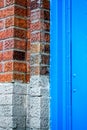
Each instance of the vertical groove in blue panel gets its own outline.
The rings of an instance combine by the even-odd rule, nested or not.
[[[51,26],[50,30],[51,36],[51,44],[50,48],[51,54],[51,60],[50,64],[51,62],[50,71],[50,75],[51,79],[50,77],[51,87],[50,93],[51,97],[51,130],[58,130],[58,123],[57,125],[58,121],[58,99],[57,101],[58,97],[57,97],[58,95],[58,87],[57,89],[58,85],[57,80],[58,75],[58,71],[57,64],[58,66],[57,60],[58,56],[57,58],[57,46],[58,46],[57,42],[58,32],[57,27],[58,29],[57,21],[57,17],[58,19],[57,14],[57,8],[58,2],[59,1],[55,0],[55,2],[52,0],[50,1],[51,9]],[[55,8],[55,13],[54,11]]]
[[[51,45],[50,49],[51,53],[51,61],[50,74],[51,80],[50,78],[51,86],[51,92],[50,90],[51,96],[51,130],[62,130],[62,77],[61,79],[62,75],[62,49],[61,51],[62,47],[62,1],[60,0],[55,0],[55,3],[54,0],[49,1],[51,2]]]

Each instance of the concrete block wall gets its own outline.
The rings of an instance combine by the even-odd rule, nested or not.
[[[49,89],[50,91],[49,76],[49,64],[50,54],[49,56],[50,50],[50,36],[49,32],[50,28],[50,2],[47,0],[22,0],[24,1],[18,0],[1,0],[0,3],[0,130],[49,130],[50,128],[50,94]]]

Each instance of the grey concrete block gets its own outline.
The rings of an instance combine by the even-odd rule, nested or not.
[[[27,84],[23,83],[16,82],[14,83],[13,92],[15,94],[19,94],[26,95],[27,93]]]
[[[13,116],[17,116],[18,118],[22,116],[26,116],[26,108],[25,110],[24,106],[16,106],[16,104],[13,108]]]
[[[12,94],[8,94],[6,95],[0,95],[0,105],[4,105],[2,104],[7,105],[11,105],[12,103]]]
[[[49,118],[47,117],[41,117],[40,119],[41,123],[40,124],[40,128],[48,128],[49,130]]]
[[[3,95],[6,94],[12,94],[13,92],[13,84],[11,83],[0,83],[0,95],[3,94]]]
[[[36,117],[32,117],[34,118],[30,118],[30,128],[40,128],[40,118]]]
[[[13,107],[8,105],[6,107],[5,105],[3,106],[4,105],[0,106],[0,117],[3,116],[12,116],[13,114]]]
[[[12,103],[16,105],[25,105],[26,103],[26,95],[22,95],[18,94],[20,95],[16,94],[13,94]]]
[[[21,128],[23,128],[23,130],[26,126],[25,127],[26,123],[26,118],[21,116],[22,117],[13,117],[13,124],[15,125],[16,123],[16,129]]]
[[[13,130],[13,128],[0,128],[0,130]]]
[[[6,128],[4,129],[9,128],[13,128],[14,127],[13,124],[13,118],[11,117],[0,117],[0,128]]]

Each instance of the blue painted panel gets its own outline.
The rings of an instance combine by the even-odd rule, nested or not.
[[[71,48],[70,41],[70,20],[70,0],[55,0],[51,0],[51,63],[50,71],[51,93],[51,130],[71,130],[71,77],[70,79],[71,73],[71,69],[70,65],[71,63],[70,56],[71,58],[70,52]]]
[[[72,0],[72,130],[87,130],[87,97],[87,1],[85,0]]]

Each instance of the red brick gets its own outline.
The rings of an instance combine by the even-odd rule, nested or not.
[[[27,28],[30,28],[30,19],[31,18],[27,19]]]
[[[22,6],[27,7],[27,0],[15,0],[15,4],[17,4]]]
[[[13,51],[5,51],[7,52],[3,52],[3,60],[12,60],[13,58]]]
[[[30,82],[30,74],[26,74],[25,78],[25,82]]]
[[[27,73],[31,74],[30,73],[30,63],[27,63]]]
[[[0,0],[0,8],[3,7],[4,7],[4,0]]]
[[[26,30],[27,26],[27,20],[26,19],[16,18],[15,16],[14,22],[14,26],[20,27],[21,28],[25,28]]]
[[[0,74],[0,82],[12,82],[13,78],[13,74],[11,73],[12,74],[7,74],[3,73],[5,74]]]
[[[14,71],[25,72],[27,72],[27,68],[26,63],[24,63],[14,62]]]
[[[27,17],[30,17],[30,8],[27,8]]]
[[[3,42],[0,42],[0,51],[3,50]]]
[[[0,29],[3,29],[4,27],[4,20],[1,20],[0,23]]]
[[[27,38],[30,39],[30,30],[27,30]]]
[[[19,51],[14,51],[13,56],[14,61],[15,60],[24,61],[25,59],[25,52]]]
[[[13,79],[19,81],[25,82],[26,81],[25,76],[25,74],[14,73],[13,75]]]
[[[0,18],[3,18],[14,15],[14,7],[12,5],[11,7],[5,8],[2,10],[0,10]]]
[[[14,48],[17,49],[21,50],[25,50],[27,45],[26,46],[26,41],[24,40],[16,40],[15,38],[14,43]]]
[[[14,25],[14,17],[9,17],[11,18],[7,18],[5,21],[5,27],[9,27]]]
[[[18,6],[19,7],[15,6],[15,10],[14,13],[15,15],[23,17],[23,18],[27,16],[27,10]]]
[[[14,36],[14,29],[6,29],[8,30],[0,31],[0,40],[3,39],[9,38]]]
[[[47,0],[43,0],[42,4],[41,5],[42,8],[46,9],[50,9],[50,1]]]
[[[3,70],[3,64],[0,63],[0,72],[4,71]]]
[[[3,59],[3,52],[0,52],[0,63]]]
[[[27,51],[30,51],[30,41],[27,41]]]
[[[27,51],[26,56],[26,61],[30,61],[30,52]]]
[[[8,62],[4,63],[4,72],[12,72],[13,70],[13,62]]]
[[[18,29],[15,28],[14,31],[14,37],[21,38],[23,39],[26,38],[26,34],[27,34],[26,30]]]

